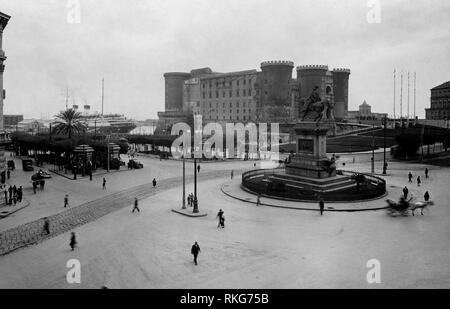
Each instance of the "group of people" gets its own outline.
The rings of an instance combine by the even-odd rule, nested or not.
[[[18,201],[19,203],[22,202],[23,193],[23,189],[22,186],[16,187],[16,185],[7,187],[6,183],[5,185],[2,185],[2,189],[4,193],[5,203],[7,205],[16,205]]]
[[[38,187],[39,186],[41,190],[44,190],[45,182],[44,178],[39,180],[34,180],[32,181],[33,191],[35,195],[36,193],[36,191]]]
[[[188,206],[191,207],[193,207],[195,202],[195,198],[193,193],[190,193],[187,197]]]
[[[403,199],[407,200],[409,195],[409,190],[407,186],[406,185],[403,189]],[[426,203],[427,202],[430,200],[430,194],[427,190],[424,195],[424,199]],[[413,175],[410,171],[408,174],[408,182],[410,183],[414,182],[413,181],[414,176]],[[419,188],[422,182],[420,174],[417,178],[417,185]],[[425,170],[425,178],[428,179],[429,177],[429,171],[427,167]]]

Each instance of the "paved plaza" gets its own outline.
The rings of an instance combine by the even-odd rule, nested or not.
[[[421,200],[425,190],[429,190],[436,205],[421,216],[389,217],[384,210],[355,212],[327,212],[321,217],[318,211],[307,211],[274,207],[263,207],[228,196],[221,190],[230,180],[230,170],[235,170],[235,179],[239,179],[242,171],[253,168],[253,162],[227,162],[202,164],[199,176],[199,207],[208,216],[199,218],[191,218],[171,212],[172,208],[181,208],[181,162],[143,158],[145,169],[108,174],[108,192],[101,190],[101,179],[82,179],[75,181],[56,176],[49,180],[49,190],[35,195],[27,193],[25,197],[30,203],[28,207],[0,221],[0,248],[4,255],[0,257],[0,288],[98,288],[105,286],[112,288],[446,288],[450,287],[449,231],[450,227],[449,190],[450,172],[448,168],[429,167],[431,176],[419,187],[415,184],[408,184],[406,175],[410,171],[415,175],[423,175],[425,165],[390,162],[387,180],[390,199],[400,196],[402,188],[407,184],[414,198]],[[78,259],[81,264],[81,284],[69,284],[66,279],[67,270],[66,264],[69,259]],[[381,284],[368,284],[366,278],[368,270],[366,262],[376,258],[381,264]],[[189,248],[197,240],[201,248],[198,267],[193,264]],[[224,209],[226,220],[225,229],[218,229],[216,215],[219,209]],[[49,217],[51,224],[51,235],[41,235],[43,217]],[[79,248],[72,252],[69,247],[70,230],[76,232]],[[61,201],[66,189],[73,199],[71,209],[64,209]],[[360,203],[360,207],[385,207],[384,199]],[[349,164],[348,169],[368,172],[368,163]],[[140,198],[140,213],[131,213],[134,196]],[[188,193],[193,191],[192,168],[188,168]],[[300,208],[314,208],[312,203],[297,203]],[[156,189],[149,184],[155,176],[159,181]]]

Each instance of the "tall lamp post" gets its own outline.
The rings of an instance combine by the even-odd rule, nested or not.
[[[186,200],[185,183],[185,159],[184,146],[183,149],[183,190],[182,205],[182,209],[186,209]]]
[[[199,213],[198,205],[197,190],[197,160],[194,155],[194,204],[193,213]]]
[[[374,131],[375,127],[373,124],[372,137],[372,150],[371,167],[371,173],[374,174],[375,172],[375,138]]]
[[[107,135],[106,142],[107,140],[107,171],[109,174],[110,170],[110,147],[109,143],[110,139],[110,135]]]
[[[386,138],[387,120],[387,116],[385,116],[383,122],[384,122],[383,137],[384,151],[383,168],[383,175],[385,175],[387,174],[387,170],[386,153]]]

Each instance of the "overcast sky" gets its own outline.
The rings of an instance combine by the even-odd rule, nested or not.
[[[381,0],[381,23],[367,22],[368,0],[145,0],[79,0],[81,23],[68,23],[67,16],[72,10],[66,6],[74,0],[0,0],[0,11],[13,16],[4,32],[3,47],[7,55],[4,86],[7,92],[4,110],[5,114],[24,114],[26,118],[52,116],[65,107],[65,88],[69,88],[70,104],[90,104],[93,110],[101,110],[101,78],[105,77],[105,112],[116,112],[140,120],[157,117],[157,111],[164,111],[164,72],[183,71],[209,66],[215,71],[226,72],[260,68],[260,62],[268,60],[292,60],[296,66],[307,64],[327,64],[331,67],[346,67],[351,69],[349,96],[350,109],[355,109],[365,100],[372,105],[374,111],[393,114],[393,69],[405,71],[404,112],[406,116],[406,72],[417,72],[417,115],[424,117],[424,108],[429,105],[429,89],[450,79],[450,0]],[[411,115],[413,112],[413,78],[411,78]],[[399,104],[400,90],[399,72],[397,99]]]

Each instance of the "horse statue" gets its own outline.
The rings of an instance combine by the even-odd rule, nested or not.
[[[312,114],[316,114],[316,117],[312,121],[317,122],[327,120],[334,120],[334,116],[333,111],[334,105],[327,99],[312,103],[309,99],[300,99],[299,102],[303,108],[300,112],[300,115],[304,114],[301,118],[301,121],[304,121],[308,116]]]

